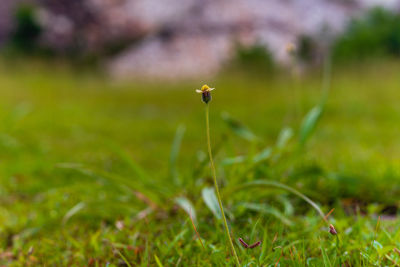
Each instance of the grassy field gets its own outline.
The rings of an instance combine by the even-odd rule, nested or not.
[[[174,83],[114,82],[100,74],[90,74],[58,66],[44,66],[38,63],[20,65],[0,64],[0,264],[6,266],[232,266],[232,260],[212,188],[212,180],[206,152],[204,105],[195,91],[205,82],[216,88],[211,105],[211,137],[223,202],[242,266],[398,266],[400,262],[400,226],[398,217],[400,200],[400,89],[400,63],[389,61],[347,66],[333,67],[331,91],[314,131],[307,131],[302,118],[321,101],[321,74],[319,70],[298,79],[284,73],[275,77],[259,74],[228,73],[214,79]],[[324,215],[333,210],[325,222],[316,210],[303,199],[305,195],[318,204]],[[240,236],[249,243],[262,240],[262,245],[253,249],[244,249],[237,240]],[[329,234],[329,224],[333,224],[338,232],[336,236]],[[194,223],[202,242],[197,238]],[[292,187],[287,191],[281,184]]]

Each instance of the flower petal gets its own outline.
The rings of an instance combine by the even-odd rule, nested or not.
[[[196,90],[198,89],[194,90],[198,93],[202,93],[202,91],[200,90]]]

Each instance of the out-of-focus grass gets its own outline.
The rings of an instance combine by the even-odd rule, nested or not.
[[[127,261],[134,266],[156,266],[156,258],[165,266],[225,265],[229,255],[221,225],[202,200],[202,190],[212,184],[207,163],[204,122],[204,107],[194,90],[206,82],[216,88],[211,105],[211,125],[218,176],[222,180],[223,198],[234,235],[249,241],[264,240],[261,248],[238,251],[243,264],[294,266],[338,266],[339,262],[363,266],[400,263],[400,257],[392,250],[399,247],[398,211],[400,186],[399,164],[400,148],[399,64],[395,62],[375,62],[368,64],[333,68],[331,89],[326,107],[314,133],[302,150],[296,145],[302,117],[321,99],[319,70],[296,80],[284,73],[272,78],[267,75],[226,74],[210,81],[193,81],[171,84],[159,82],[114,82],[99,74],[80,73],[57,65],[50,67],[35,63],[10,65],[3,63],[0,68],[0,261],[5,265],[24,266],[51,265],[60,266],[105,265],[116,266]],[[333,207],[332,221],[338,230],[340,242],[328,232],[320,217],[300,198],[278,189],[260,188],[232,193],[233,187],[255,180],[279,181],[295,188],[321,205],[326,214]],[[205,244],[205,250],[196,240],[189,216],[175,203],[178,196],[193,204],[198,230]],[[237,135],[224,121],[222,112],[244,124],[258,138],[249,141]],[[294,133],[288,144],[278,151],[275,144],[282,127],[291,127]],[[254,163],[254,156],[270,146],[273,151],[272,157],[264,156],[260,162]],[[379,227],[375,231],[378,215],[383,215]],[[232,164],[239,157],[241,162]]]

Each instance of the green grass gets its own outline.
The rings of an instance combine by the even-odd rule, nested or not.
[[[400,262],[400,255],[393,250],[400,247],[400,232],[398,214],[400,187],[400,118],[399,63],[387,61],[361,65],[333,67],[332,87],[320,120],[303,146],[299,145],[300,127],[304,117],[321,99],[321,75],[318,70],[296,81],[285,73],[273,78],[263,74],[249,75],[234,72],[206,81],[190,81],[172,84],[157,82],[114,82],[100,74],[79,73],[56,65],[50,67],[37,63],[10,65],[2,62],[0,68],[0,265],[15,266],[157,266],[231,266],[232,259],[227,241],[210,188],[213,184],[208,162],[204,122],[204,105],[194,91],[204,83],[216,87],[210,109],[210,119],[213,150],[225,210],[242,266],[300,266],[397,266]],[[337,238],[328,232],[328,226],[311,205],[292,192],[267,184],[277,182],[291,187],[318,204],[326,215],[334,207],[329,219],[339,233]],[[237,240],[241,236],[248,244],[261,240],[263,245],[254,249],[243,249]],[[204,246],[198,241],[187,210],[191,214]],[[282,128],[289,139],[279,138]]]

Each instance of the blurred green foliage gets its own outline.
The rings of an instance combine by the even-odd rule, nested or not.
[[[380,8],[374,8],[365,15],[359,18],[352,20],[344,34],[338,38],[333,48],[333,54],[336,59],[341,60],[353,60],[384,56],[400,56],[400,15],[391,11]]]
[[[303,62],[308,63],[315,61],[318,45],[312,37],[307,35],[302,35],[298,37],[298,49],[296,53],[297,57]]]
[[[246,47],[239,45],[236,48],[236,56],[233,63],[242,70],[253,71],[270,71],[274,69],[274,61],[272,56],[269,50],[265,46],[261,45],[255,45],[250,47]]]

